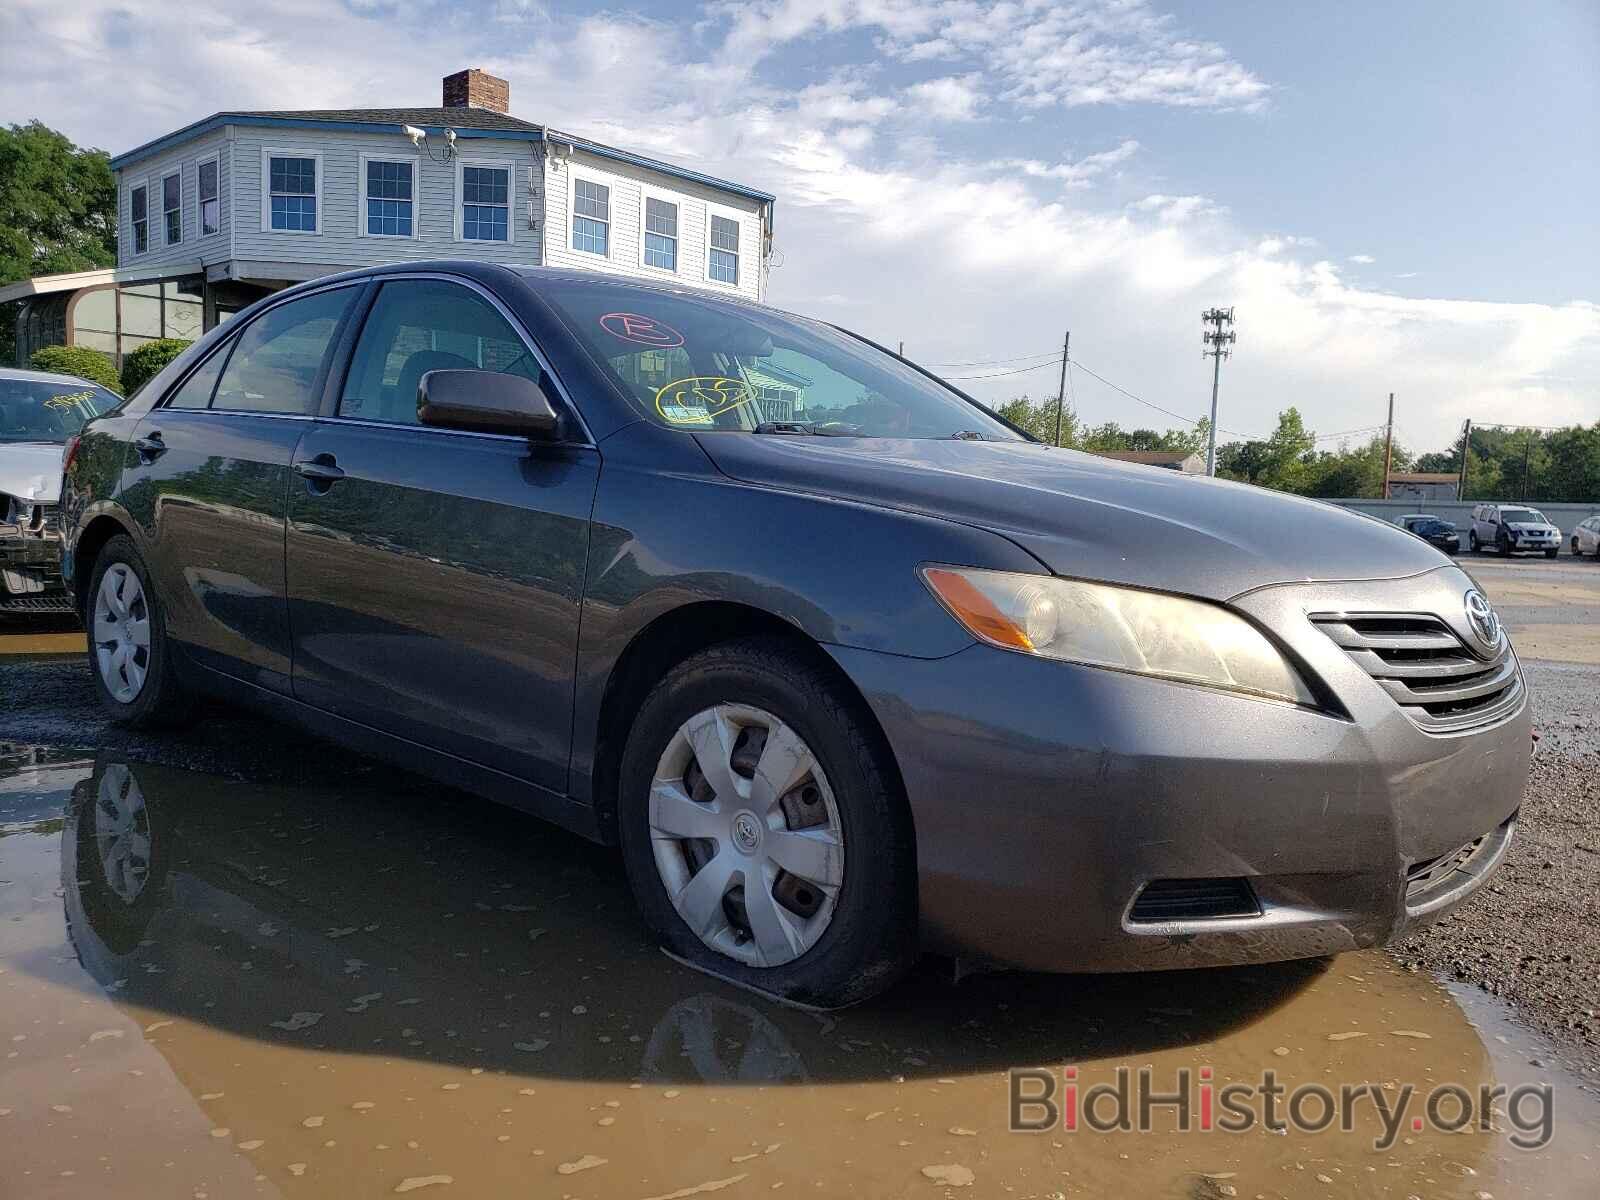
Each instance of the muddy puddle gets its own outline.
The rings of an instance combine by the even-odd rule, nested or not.
[[[1400,971],[1380,952],[1270,968],[1139,976],[953,978],[937,961],[870,1006],[827,1016],[782,1008],[677,966],[644,940],[614,856],[523,817],[398,775],[311,791],[257,786],[98,756],[0,748],[0,1197],[464,1196],[569,1197],[809,1196],[1496,1197],[1600,1195],[1600,1107],[1491,1002]],[[1154,1093],[1189,1096],[1188,1132],[1174,1103],[1152,1105],[1146,1132],[1116,1128],[1118,1110],[1137,1127],[1140,1068]],[[1353,1088],[1348,1131],[1312,1129]],[[1224,1090],[1253,1123],[1230,1133]],[[1049,1102],[1012,1106],[1013,1088]],[[1012,1116],[1047,1129],[1011,1133]],[[1009,1067],[1043,1069],[1014,1082]],[[1484,1087],[1503,1091],[1476,1111]]]

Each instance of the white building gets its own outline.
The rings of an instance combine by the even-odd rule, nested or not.
[[[43,344],[85,345],[120,358],[140,343],[159,336],[195,337],[262,295],[297,282],[361,265],[452,258],[583,268],[678,283],[755,300],[764,300],[775,198],[768,193],[590,141],[509,115],[509,85],[479,70],[446,76],[440,108],[221,112],[111,159],[118,186],[118,266],[114,269],[41,277],[0,288],[0,301],[24,299],[17,322],[19,363]]]

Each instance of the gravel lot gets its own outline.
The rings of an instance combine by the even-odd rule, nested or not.
[[[1523,807],[1519,836],[1497,878],[1471,904],[1392,948],[1402,965],[1472,984],[1509,1002],[1527,1023],[1557,1043],[1573,1068],[1600,1076],[1600,847],[1600,566],[1567,561],[1462,559],[1500,609],[1524,658],[1541,740]],[[328,754],[326,745],[275,724],[221,708],[207,711],[193,729],[177,734],[129,734],[109,726],[101,716],[83,660],[4,652],[12,638],[0,634],[0,741],[127,750],[137,759],[260,782],[313,783],[388,773],[390,768],[349,753]]]

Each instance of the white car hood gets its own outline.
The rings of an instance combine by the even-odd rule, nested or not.
[[[35,503],[52,505],[59,502],[62,484],[63,445],[50,443],[19,443],[15,444],[0,444],[0,492]]]
[[[1535,534],[1558,534],[1559,530],[1548,524],[1515,522],[1508,524],[1508,528],[1517,532]]]

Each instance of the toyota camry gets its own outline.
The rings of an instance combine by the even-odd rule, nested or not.
[[[924,949],[976,964],[1063,972],[1195,967],[1317,956],[1380,943],[1462,901],[1497,866],[1512,839],[1530,753],[1530,709],[1517,658],[1489,603],[1451,560],[1405,531],[1307,499],[1044,447],[919,367],[846,330],[729,299],[588,274],[446,262],[340,274],[276,294],[207,335],[122,406],[91,421],[67,454],[65,573],[89,633],[89,660],[104,707],[129,726],[184,721],[198,696],[223,696],[618,846],[644,920],[670,954],[736,982],[801,1003],[838,1007],[881,991]]]

